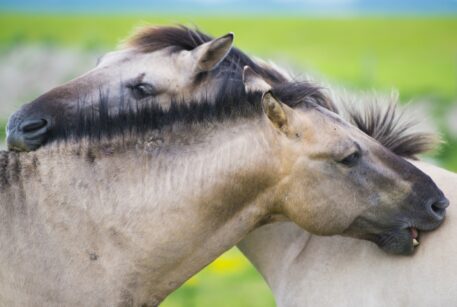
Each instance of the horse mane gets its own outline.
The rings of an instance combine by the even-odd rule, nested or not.
[[[189,125],[194,126],[198,124],[206,125],[244,118],[251,118],[261,114],[261,92],[245,93],[243,83],[223,82],[225,88],[220,92],[213,102],[205,98],[187,103],[182,103],[178,100],[172,101],[170,109],[165,110],[152,98],[139,101],[124,101],[123,94],[118,102],[118,110],[115,115],[109,112],[111,102],[108,95],[100,93],[98,105],[93,108],[91,112],[84,110],[84,102],[79,102],[78,119],[73,127],[64,125],[54,127],[49,135],[48,142],[88,139],[92,141],[98,141],[128,135],[134,133],[136,137],[143,137],[153,130],[159,131],[165,127],[177,124]],[[347,119],[359,129],[376,140],[397,155],[408,158],[413,158],[417,155],[434,149],[439,142],[439,138],[435,134],[418,130],[416,121],[407,118],[396,102],[390,102],[385,108],[377,99],[363,104],[364,108],[358,108],[346,102],[343,106]],[[287,82],[276,86],[272,88],[273,95],[292,108],[300,107],[309,108],[320,106],[333,112],[341,114],[334,103],[323,94],[320,87],[308,82]]]
[[[82,140],[88,140],[96,143],[103,140],[133,135],[140,138],[146,136],[152,131],[160,131],[164,128],[179,124],[190,127],[198,125],[209,128],[209,125],[242,119],[252,118],[263,114],[261,103],[262,92],[256,92],[246,93],[242,81],[234,82],[222,82],[224,88],[217,94],[216,98],[211,98],[204,97],[184,103],[178,99],[172,100],[169,108],[165,109],[156,101],[154,97],[138,100],[129,99],[127,95],[120,95],[115,113],[111,112],[113,103],[107,93],[100,92],[97,103],[90,108],[86,108],[86,104],[84,100],[78,102],[76,119],[70,124],[65,121],[51,128],[47,140],[47,144],[59,141],[69,141],[78,142]],[[292,107],[300,104],[308,108],[315,107],[325,100],[320,91],[319,87],[307,82],[291,82],[272,89],[273,94],[279,99]]]
[[[142,27],[138,30],[126,41],[125,46],[132,48],[144,53],[154,52],[162,49],[169,48],[171,52],[177,52],[185,50],[191,50],[213,39],[214,38],[196,29],[192,29],[182,25],[174,27],[168,27],[146,26]],[[244,66],[249,66],[266,80],[273,84],[279,83],[287,81],[287,77],[269,65],[264,65],[253,60],[243,52],[236,48],[232,48],[228,55],[214,71],[216,75],[226,71],[237,72],[231,76],[240,80]]]
[[[183,104],[175,100],[168,111],[162,110],[152,98],[146,103],[142,100],[141,105],[134,102],[134,108],[127,107],[122,97],[119,103],[119,114],[108,114],[108,96],[101,94],[98,109],[88,114],[79,111],[79,120],[75,127],[56,127],[49,136],[48,143],[57,140],[88,138],[99,139],[113,135],[123,134],[127,131],[133,131],[140,134],[177,122],[193,123],[226,119],[230,118],[252,116],[260,111],[259,104],[252,103],[253,94],[245,93],[242,81],[242,71],[245,66],[249,66],[272,85],[274,95],[293,108],[299,105],[318,105],[336,113],[340,113],[334,102],[325,95],[320,88],[309,82],[295,82],[272,65],[255,61],[237,48],[232,48],[228,55],[217,68],[210,72],[222,80],[222,86],[214,102],[204,99]],[[342,106],[346,110],[347,119],[362,131],[376,140],[396,154],[404,157],[413,158],[418,154],[434,149],[439,142],[435,134],[425,132],[415,131],[416,124],[413,120],[405,121],[403,114],[398,108],[397,103],[390,103],[388,108],[383,108],[377,103],[370,103],[365,108],[359,109],[346,105]],[[197,30],[182,26],[162,27],[146,26],[141,28],[126,41],[125,46],[136,49],[140,52],[148,53],[167,48],[172,52],[193,49],[214,38]]]
[[[362,131],[376,140],[394,153],[403,157],[416,159],[416,155],[434,150],[441,142],[440,138],[436,133],[427,131],[421,128],[419,120],[406,115],[406,109],[400,108],[396,99],[382,103],[375,99],[371,99],[370,101],[366,101],[362,104],[358,103],[359,107],[354,104],[345,104],[344,107],[349,121]]]
[[[274,89],[274,93],[284,102],[292,108],[304,103],[307,105],[314,103],[344,117],[347,120],[363,132],[397,155],[407,158],[416,159],[416,156],[436,149],[441,142],[439,135],[420,126],[420,121],[406,114],[407,109],[402,109],[399,104],[398,97],[382,98],[372,95],[368,97],[355,97],[355,101],[349,102],[343,100],[339,106],[327,95],[322,93],[322,91],[315,91],[305,86],[300,82],[290,82],[287,84],[279,84]]]

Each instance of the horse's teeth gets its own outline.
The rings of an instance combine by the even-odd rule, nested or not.
[[[413,246],[415,247],[419,245],[420,244],[418,240],[417,239],[413,239]]]

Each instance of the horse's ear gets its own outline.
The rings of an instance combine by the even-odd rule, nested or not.
[[[191,51],[192,56],[195,61],[196,65],[196,73],[210,71],[216,67],[219,63],[223,61],[230,51],[233,45],[234,33],[228,33],[228,34],[205,43],[197,47]]]
[[[271,86],[258,74],[250,67],[249,66],[245,66],[243,70],[243,81],[245,88],[246,93],[257,92],[267,92],[271,90]]]
[[[262,106],[265,113],[273,125],[275,127],[281,131],[287,134],[289,129],[288,124],[288,120],[286,111],[282,103],[277,99],[273,95],[270,90],[263,95],[262,100]]]

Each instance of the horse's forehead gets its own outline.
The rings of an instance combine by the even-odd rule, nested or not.
[[[338,115],[322,107],[318,106],[314,106],[304,110],[299,110],[300,120],[304,123],[306,127],[312,126],[314,130],[322,132],[322,129],[327,130],[332,132],[328,134],[330,138],[333,136],[336,137],[341,136],[341,134],[350,133],[354,132],[354,127],[347,122]]]
[[[109,52],[102,56],[99,61],[98,67],[108,67],[114,65],[119,65],[119,64],[128,62],[134,59],[138,59],[138,60],[143,58],[141,54],[139,54],[132,49],[127,49],[123,50],[118,50]]]
[[[327,109],[321,106],[317,106],[315,109],[318,113],[325,117],[328,122],[338,125],[348,128],[353,128],[350,124],[339,115],[338,114]]]
[[[126,63],[141,63],[147,61],[153,61],[160,62],[167,58],[172,58],[171,53],[164,49],[151,52],[147,53],[141,52],[133,48],[129,48],[127,49],[117,50],[106,53],[99,61],[99,67],[104,67]]]

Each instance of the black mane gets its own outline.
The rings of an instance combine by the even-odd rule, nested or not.
[[[319,105],[338,114],[337,106],[321,92],[319,87],[307,82],[289,82],[282,74],[272,67],[258,64],[237,48],[232,48],[228,55],[216,69],[197,78],[201,80],[206,77],[218,77],[222,85],[213,101],[206,99],[199,101],[191,101],[184,104],[177,100],[171,102],[171,109],[164,111],[153,99],[138,101],[126,101],[122,98],[117,102],[120,112],[110,115],[109,106],[113,104],[108,95],[101,93],[98,102],[91,112],[83,111],[85,103],[81,101],[76,121],[52,128],[47,144],[60,140],[78,140],[85,138],[92,140],[99,140],[135,132],[135,135],[145,135],[149,132],[178,122],[189,124],[210,122],[258,115],[261,111],[260,93],[245,93],[242,78],[243,67],[249,66],[273,86],[273,94],[290,107]],[[437,138],[433,134],[413,132],[414,122],[404,122],[395,104],[385,110],[374,105],[365,110],[350,109],[348,120],[364,132],[378,141],[384,146],[400,156],[411,157],[434,148]],[[197,30],[180,26],[178,27],[144,27],[127,41],[127,45],[146,53],[170,47],[171,52],[183,50],[191,50],[213,38]]]
[[[352,106],[346,106],[349,116],[349,121],[365,133],[375,139],[384,146],[396,154],[403,157],[414,158],[419,154],[433,150],[440,143],[440,139],[436,134],[428,132],[420,131],[416,128],[420,121],[405,117],[404,111],[399,109],[396,103],[391,102],[383,108],[379,103],[373,101],[364,104],[362,108],[356,108]]]
[[[184,103],[177,100],[173,101],[170,108],[164,111],[154,99],[135,101],[125,101],[122,95],[118,102],[118,111],[112,115],[109,110],[112,103],[108,95],[101,93],[97,103],[90,113],[84,107],[84,101],[80,102],[81,107],[78,113],[78,119],[71,124],[53,127],[47,141],[48,144],[58,141],[79,141],[83,139],[98,142],[102,140],[131,135],[133,132],[136,137],[147,136],[148,133],[178,123],[186,125],[205,124],[258,116],[262,113],[260,92],[246,93],[242,82],[223,82],[224,86],[214,101],[206,99]],[[413,130],[417,124],[413,121],[405,121],[394,103],[385,108],[381,108],[379,104],[371,103],[364,109],[358,109],[346,107],[349,115],[348,120],[361,130],[378,141],[384,146],[396,154],[405,157],[414,158],[416,155],[433,149],[437,143],[437,137],[433,134]],[[302,107],[309,108],[320,106],[337,113],[336,108],[321,92],[319,87],[307,82],[287,82],[272,88],[273,95],[291,108]]]
[[[433,149],[437,143],[437,138],[433,133],[411,132],[416,125],[411,121],[404,121],[396,105],[392,104],[387,110],[373,104],[362,111],[354,109],[349,110],[349,120],[360,129],[389,149],[400,156],[411,157]],[[237,48],[232,48],[228,56],[215,71],[216,74],[225,73],[230,74],[230,82],[240,83],[243,67],[247,65],[264,78],[267,82],[276,87],[277,97],[281,97],[282,101],[293,106],[302,102],[312,100],[316,103],[338,114],[336,106],[319,91],[310,90],[314,93],[307,93],[310,89],[299,82],[290,84],[283,75],[271,66],[260,65],[251,59]],[[151,52],[169,47],[174,51],[191,50],[204,43],[209,41],[213,38],[201,32],[182,26],[177,27],[144,27],[129,39],[127,45],[138,49],[142,52]]]
[[[123,95],[114,103],[106,93],[100,92],[97,103],[88,110],[85,101],[78,102],[77,118],[69,122],[61,121],[60,125],[52,127],[48,136],[47,144],[59,141],[73,141],[77,142],[83,139],[98,142],[102,140],[133,134],[137,137],[147,136],[149,132],[161,129],[178,123],[183,125],[208,124],[258,116],[262,113],[261,101],[262,93],[258,92],[246,93],[243,84],[239,82],[223,82],[223,88],[214,100],[205,98],[184,103],[178,100],[172,101],[170,108],[164,110],[154,98],[138,100],[126,100],[129,95]],[[283,84],[272,89],[273,95],[293,108],[299,104],[305,107],[312,107],[326,101],[320,92],[320,88],[306,82],[296,83],[292,82]],[[116,103],[118,108],[114,114],[110,110]]]

